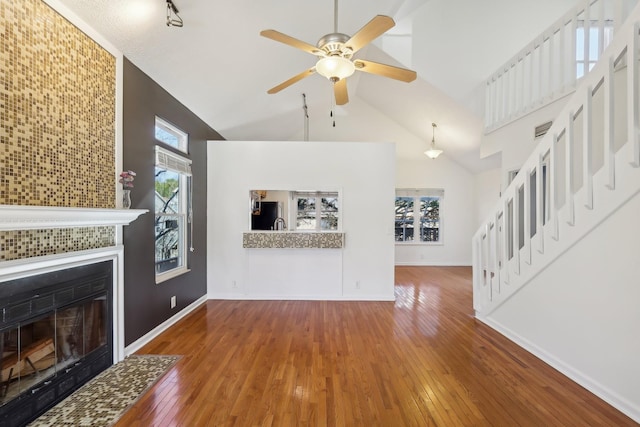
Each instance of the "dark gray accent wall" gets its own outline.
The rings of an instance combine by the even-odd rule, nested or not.
[[[207,233],[206,216],[207,173],[206,168],[206,141],[223,138],[138,68],[125,58],[124,63],[123,128],[123,168],[137,173],[131,193],[132,207],[150,210],[129,225],[124,227],[125,262],[124,269],[124,298],[125,346],[130,344],[199,298],[206,294],[206,237]],[[193,246],[195,250],[187,256],[190,272],[158,284],[155,283],[154,236],[154,200],[155,146],[154,129],[156,116],[161,117],[189,134],[189,157],[192,161],[193,182]],[[177,308],[170,309],[170,297],[177,296]]]

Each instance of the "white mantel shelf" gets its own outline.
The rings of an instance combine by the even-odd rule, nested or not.
[[[136,219],[142,214],[149,211],[145,209],[108,209],[86,208],[33,206],[0,205],[0,230],[15,230],[63,228],[109,226],[127,225]]]

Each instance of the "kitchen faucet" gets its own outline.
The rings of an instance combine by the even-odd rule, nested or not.
[[[274,222],[273,229],[276,230],[281,231],[286,229],[286,225],[285,220],[281,217],[277,217]]]

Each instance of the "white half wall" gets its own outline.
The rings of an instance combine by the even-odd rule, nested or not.
[[[214,299],[311,299],[334,300],[394,300],[394,245],[393,230],[395,186],[395,145],[390,143],[344,142],[254,141],[209,141],[208,153],[208,297]],[[249,193],[250,189],[312,191],[316,190],[339,191],[341,231],[345,233],[344,249],[243,249],[242,233],[249,230]]]
[[[440,265],[445,266],[456,265],[471,266],[471,239],[477,228],[476,214],[475,177],[469,171],[447,158],[446,153],[436,159],[430,159],[426,157],[417,160],[397,159],[396,188],[435,188],[444,189],[444,197],[441,207],[441,231],[443,244],[432,244],[404,243],[395,245],[395,265]]]
[[[571,249],[562,255],[494,312],[482,319],[513,340],[571,378],[636,420],[640,422],[640,375],[638,330],[640,326],[640,261],[640,223],[637,216],[640,211],[640,194],[637,194]]]

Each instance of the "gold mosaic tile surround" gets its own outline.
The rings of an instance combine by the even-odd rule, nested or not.
[[[107,208],[115,208],[115,92],[116,58],[40,0],[0,0],[0,204],[13,205]],[[115,229],[111,227],[8,231],[0,232],[0,261],[112,246],[115,239]]]
[[[0,233],[0,261],[4,261],[71,252],[115,246],[115,228],[111,226],[103,227],[85,227],[39,230],[27,230],[7,231]]]
[[[40,0],[0,0],[0,204],[15,205],[115,208],[115,80],[116,58]]]
[[[313,232],[247,232],[243,234],[243,248],[317,248],[338,249],[344,247],[344,233],[328,232],[315,233]]]

